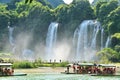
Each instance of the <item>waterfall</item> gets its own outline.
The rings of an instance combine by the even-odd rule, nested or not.
[[[110,35],[109,37],[108,35],[107,40],[105,44],[105,48],[109,47],[110,41]]]
[[[12,46],[16,45],[15,44],[13,36],[14,27],[12,27],[8,26],[9,32],[9,41]]]
[[[82,52],[82,48],[81,50],[82,46],[84,50],[85,49],[87,45],[87,24],[90,22],[88,20],[87,22],[85,21],[86,24],[81,24],[79,28],[78,35],[77,45],[77,49],[76,56],[79,56],[79,52]],[[75,32],[75,34],[76,34],[76,33]],[[84,36],[83,37],[83,35],[84,35]],[[83,44],[82,45],[82,43],[83,43]],[[84,56],[84,55],[83,54],[83,56]]]
[[[91,48],[94,48],[92,49],[96,50],[96,40],[98,33],[100,29],[100,23],[96,21],[95,21],[93,25],[94,26],[94,30],[92,39]]]
[[[102,35],[101,36],[102,40],[101,38],[101,44],[100,49],[103,43],[102,39],[103,39],[103,30],[100,29],[102,29],[100,23],[100,22],[92,20],[86,20],[82,22],[79,27],[75,30],[73,38],[73,44],[76,50],[75,49],[76,55],[75,60],[84,61],[90,60],[94,57],[97,50],[98,43],[97,42],[97,37],[99,33],[100,30]]]
[[[54,54],[53,49],[55,45],[57,37],[57,33],[58,23],[54,22],[52,22],[49,26],[46,40],[46,59],[50,59],[48,60],[52,59]]]
[[[13,35],[14,27],[12,27],[8,26],[9,32],[9,41],[12,47],[12,53],[15,53],[15,49],[16,49],[15,45],[15,41],[13,37]]]
[[[104,34],[104,29],[101,29],[101,51],[104,47],[103,43],[103,39],[104,37],[103,38]]]

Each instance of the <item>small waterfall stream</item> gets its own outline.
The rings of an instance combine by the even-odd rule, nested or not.
[[[13,35],[14,27],[12,27],[8,26],[9,32],[9,40],[10,44],[12,47],[12,53],[15,53],[15,47],[16,49],[15,45],[15,41]]]
[[[12,46],[16,45],[15,44],[13,36],[14,27],[12,27],[8,26],[9,32],[9,41]]]
[[[107,39],[105,46],[105,48],[109,47],[110,43],[110,39],[111,41],[110,36],[108,36]]]
[[[91,48],[95,50],[96,50],[96,40],[98,33],[100,29],[100,23],[96,21],[94,23],[93,21],[91,25],[93,26],[94,30],[92,39]]]
[[[101,51],[104,47],[104,42],[103,44],[104,36],[104,29],[102,27],[101,32]]]

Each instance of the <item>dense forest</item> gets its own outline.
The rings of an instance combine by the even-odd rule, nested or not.
[[[33,36],[28,38],[29,39],[31,39],[28,46],[29,46],[29,48],[33,49],[38,42],[42,42],[42,44],[45,44],[46,34],[50,23],[53,22],[58,22],[60,27],[59,26],[58,35],[60,36],[59,39],[60,40],[63,38],[61,37],[66,37],[68,40],[73,35],[74,31],[82,21],[87,20],[97,20],[101,22],[103,28],[104,28],[106,35],[111,35],[111,45],[109,48],[105,48],[97,53],[99,54],[97,55],[101,56],[100,60],[107,60],[113,62],[119,62],[120,56],[120,10],[119,1],[117,0],[96,0],[92,3],[94,4],[90,4],[88,0],[75,0],[70,4],[69,5],[65,4],[61,1],[52,3],[50,3],[50,0],[34,0],[30,3],[25,3],[25,0],[11,0],[11,2],[5,4],[1,3],[0,4],[0,51],[3,52],[10,52],[10,44],[9,46],[7,45],[6,47],[6,44],[9,44],[8,29],[8,25],[15,28],[13,37],[17,39],[18,35],[18,34],[23,33],[31,34]],[[19,37],[23,38],[24,41],[24,38],[21,34]],[[25,42],[23,41],[22,43],[24,44]],[[54,0],[56,1],[58,0]]]

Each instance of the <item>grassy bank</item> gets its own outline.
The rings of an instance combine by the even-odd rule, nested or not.
[[[50,63],[46,62],[37,62],[23,61],[16,61],[18,62],[14,62],[13,65],[14,68],[31,68],[44,67],[54,67],[52,68],[57,67],[64,67],[69,63],[67,62],[63,62],[59,63],[55,62]]]

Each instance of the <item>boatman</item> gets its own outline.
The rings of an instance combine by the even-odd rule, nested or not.
[[[67,72],[65,73],[69,73],[69,68],[70,66],[68,64],[67,68]]]

